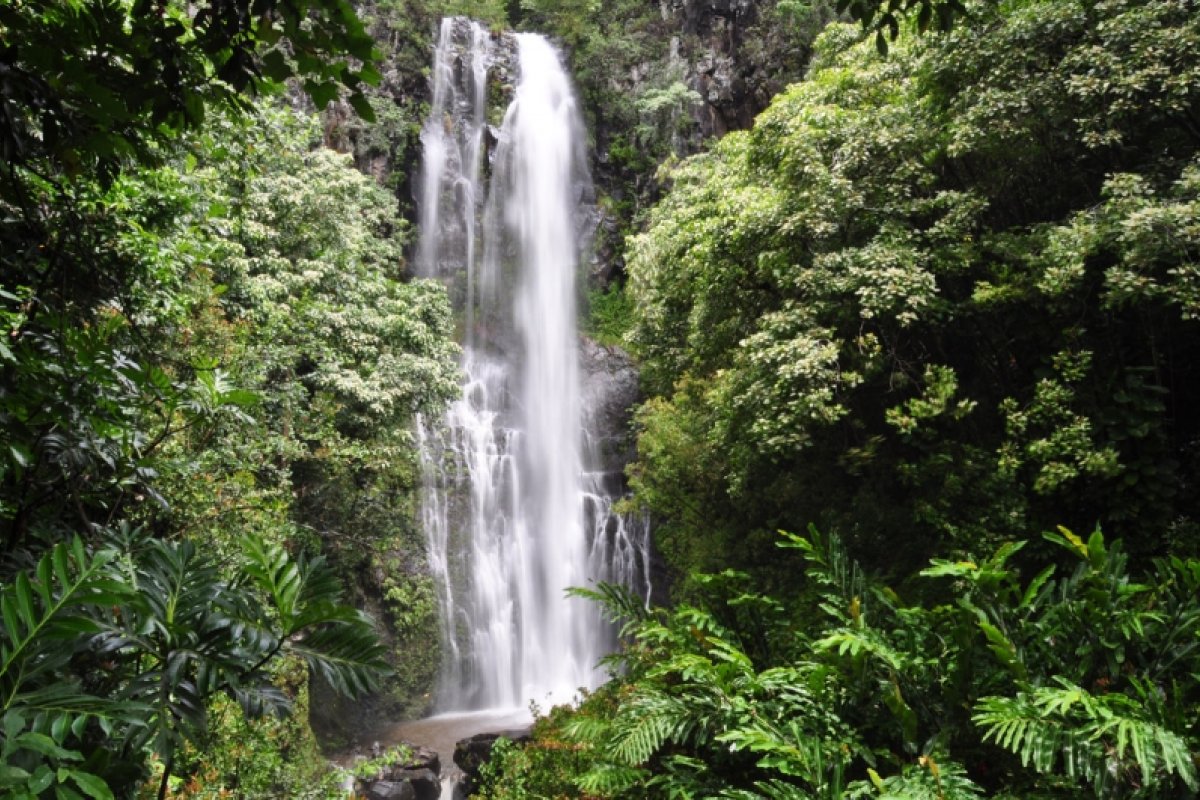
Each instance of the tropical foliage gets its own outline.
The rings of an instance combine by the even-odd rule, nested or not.
[[[346,693],[360,693],[374,686],[386,667],[369,619],[339,603],[339,588],[333,574],[319,562],[294,561],[279,547],[246,540],[242,566],[247,579],[224,580],[217,562],[188,542],[163,542],[131,531],[117,532],[91,553],[80,538],[53,546],[32,569],[18,572],[0,596],[5,626],[0,646],[0,681],[5,759],[1,781],[7,796],[33,798],[57,784],[56,795],[69,797],[76,790],[95,798],[127,793],[143,779],[144,752],[150,748],[163,763],[161,798],[177,753],[185,742],[197,743],[207,732],[206,705],[218,692],[236,700],[249,716],[288,711],[289,701],[264,670],[280,655],[292,652]]]
[[[662,517],[658,543],[682,572],[776,563],[772,530],[815,522],[867,551],[882,533],[905,542],[902,567],[914,568],[935,553],[1009,539],[1061,523],[1085,529],[1100,521],[1139,554],[1195,548],[1193,428],[1195,333],[1189,276],[1197,253],[1192,209],[1196,177],[1196,15],[1177,2],[1075,4],[1050,0],[975,11],[976,23],[946,36],[903,39],[884,60],[851,27],[833,26],[822,35],[810,76],[781,95],[750,132],[733,134],[673,172],[673,189],[653,211],[647,232],[630,240],[630,287],[638,313],[631,336],[652,396],[640,411],[640,458],[633,475],[640,499]]]
[[[456,387],[449,306],[440,287],[403,280],[401,249],[408,235],[393,198],[321,142],[321,126],[310,116],[253,100],[296,75],[319,106],[345,90],[355,108],[366,103],[361,86],[375,79],[373,43],[347,3],[170,5],[34,3],[1,8],[0,314],[4,335],[0,350],[0,529],[6,546],[0,576],[0,793],[7,797],[100,798],[251,791],[259,796],[292,794],[302,773],[312,788],[323,780],[306,767],[269,768],[285,753],[316,752],[306,720],[284,720],[297,703],[306,712],[309,676],[324,691],[356,696],[379,690],[392,668],[372,619],[346,602],[345,565],[325,561],[339,528],[362,542],[365,513],[306,517],[305,499],[319,488],[355,509],[364,497],[405,492],[412,472],[404,431],[416,411],[435,409]],[[392,525],[367,547],[341,542],[358,559],[397,548],[408,527]],[[220,739],[239,729],[260,731],[251,768]]]
[[[1065,559],[1038,571],[1014,566],[1027,542],[1009,542],[984,559],[936,560],[907,583],[903,596],[860,568],[833,535],[786,536],[781,545],[798,550],[805,560],[806,590],[786,603],[755,593],[747,576],[731,573],[704,579],[710,597],[704,607],[689,605],[649,612],[613,586],[593,595],[624,621],[629,644],[618,658],[620,678],[586,699],[576,713],[557,712],[539,723],[537,739],[518,755],[502,749],[500,775],[493,777],[483,796],[497,798],[532,796],[781,798],[1186,797],[1200,786],[1196,761],[1200,683],[1200,560],[1157,559],[1147,575],[1132,576],[1119,543],[1108,544],[1098,530],[1085,541],[1065,528],[1045,537]]]
[[[0,795],[22,798],[317,796],[335,793],[308,726],[339,716],[332,695],[383,691],[391,712],[420,712],[437,654],[403,645],[433,629],[434,602],[413,520],[412,414],[433,411],[456,391],[454,321],[442,288],[403,275],[409,174],[421,118],[429,29],[443,9],[552,32],[568,46],[596,136],[607,254],[627,232],[626,272],[591,294],[591,334],[634,350],[648,395],[638,411],[632,503],[650,514],[677,605],[653,610],[613,586],[587,592],[625,626],[613,683],[539,720],[532,745],[499,744],[479,791],[486,798],[1184,798],[1200,792],[1200,461],[1196,458],[1200,301],[1200,18],[1193,0],[842,1],[843,19],[812,40],[835,8],[796,0],[762,3],[757,20],[715,3],[730,41],[755,52],[763,87],[799,78],[756,121],[694,157],[707,100],[689,87],[683,62],[710,46],[688,30],[664,58],[677,5],[538,0],[378,0],[357,16],[346,0],[163,2],[0,3]],[[329,110],[321,120],[270,99],[277,94]],[[390,625],[384,645],[362,606]]]

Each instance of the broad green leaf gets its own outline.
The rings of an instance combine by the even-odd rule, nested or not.
[[[65,760],[82,760],[83,756],[78,751],[68,750],[56,744],[50,737],[40,733],[29,732],[18,735],[14,740],[16,744],[25,749],[33,751],[54,759]]]
[[[97,800],[114,800],[114,796],[111,790],[105,782],[97,776],[86,772],[72,770],[70,774],[71,779],[87,796]]]
[[[362,120],[369,123],[376,121],[376,115],[366,96],[357,91],[349,95],[348,99],[351,106]]]
[[[8,764],[0,763],[0,786],[11,786],[20,783],[26,782],[31,776],[29,772],[19,767]]]

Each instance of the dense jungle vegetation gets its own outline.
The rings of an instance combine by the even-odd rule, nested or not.
[[[292,77],[320,106],[339,93],[368,114],[363,87],[377,79],[374,41],[344,1],[219,3],[188,10],[175,4],[12,2],[0,4],[0,431],[0,614],[0,796],[18,798],[221,796],[285,797],[337,793],[307,724],[309,687],[356,696],[377,689],[391,669],[373,620],[348,603],[344,550],[363,562],[381,559],[412,531],[410,419],[458,391],[451,313],[441,286],[403,279],[402,249],[410,233],[393,196],[323,143],[320,121],[279,101],[277,81]]]
[[[644,377],[630,502],[653,514],[657,547],[673,579],[671,609],[648,609],[613,586],[583,592],[623,622],[627,647],[612,660],[617,679],[571,708],[549,710],[528,746],[500,745],[479,792],[485,798],[1187,798],[1200,788],[1200,270],[1200,9],[1193,0],[1050,0],[769,3],[764,26],[807,71],[746,130],[728,134],[700,152],[688,112],[700,101],[668,64],[632,87],[625,76],[669,37],[658,4],[588,0],[383,0],[354,9],[344,0],[241,0],[183,5],[126,0],[0,0],[0,797],[339,797],[308,722],[310,693],[352,695],[415,712],[437,664],[428,647],[434,605],[414,524],[413,415],[436,410],[457,391],[453,317],[442,287],[405,275],[411,171],[423,109],[430,30],[442,12],[553,32],[568,48],[592,123],[616,276],[593,294],[592,331],[633,351]]]
[[[919,17],[884,48],[857,25],[832,24],[817,39],[808,75],[777,98],[749,131],[730,133],[703,153],[665,169],[669,188],[628,243],[624,302],[625,340],[638,357],[648,397],[637,412],[638,459],[629,469],[635,497],[656,519],[655,541],[676,578],[673,609],[646,609],[614,588],[589,592],[624,622],[628,645],[613,661],[621,675],[571,712],[560,708],[539,721],[531,746],[501,748],[483,797],[966,798],[1196,797],[1200,748],[1200,581],[1197,279],[1200,236],[1200,11],[1191,1],[1019,0],[973,6],[951,33],[918,35]]]

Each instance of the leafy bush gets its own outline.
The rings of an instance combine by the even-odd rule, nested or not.
[[[587,299],[587,313],[581,324],[583,332],[602,344],[623,346],[625,334],[631,326],[634,312],[630,298],[619,284],[614,283],[604,290],[589,291]]]

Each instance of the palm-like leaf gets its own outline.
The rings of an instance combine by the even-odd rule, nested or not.
[[[1058,686],[1042,687],[1018,693],[1016,697],[984,697],[976,706],[974,721],[985,729],[985,738],[1018,755],[1024,764],[1042,773],[1051,773],[1060,767],[1068,776],[1082,778],[1093,782],[1098,792],[1127,770],[1136,770],[1141,784],[1149,784],[1160,774],[1176,775],[1193,791],[1197,788],[1197,774],[1187,741],[1177,733],[1142,716],[1140,704],[1121,694],[1094,695],[1067,681],[1058,678]]]
[[[11,583],[0,588],[0,617],[5,622],[0,637],[0,711],[7,711],[23,689],[37,686],[42,678],[52,675],[71,651],[52,645],[56,640],[75,637],[98,630],[97,623],[87,610],[90,606],[123,604],[132,594],[131,588],[114,579],[104,568],[117,554],[106,549],[90,555],[79,538],[70,542],[58,544],[40,559],[33,573],[19,572]]]
[[[89,694],[78,682],[62,679],[63,671],[75,648],[62,644],[101,630],[97,609],[129,602],[134,590],[107,567],[118,555],[107,548],[90,554],[79,538],[56,545],[41,557],[32,570],[18,573],[10,584],[0,587],[0,616],[4,623],[0,635],[0,719],[4,720],[0,743],[0,794],[32,797],[54,785],[60,796],[78,796],[68,783],[96,798],[113,797],[101,779],[77,767],[82,758],[78,752],[63,745],[70,738],[80,739],[89,721],[95,720],[104,731],[136,723],[147,710],[143,704]]]
[[[183,741],[198,742],[207,731],[207,704],[216,693],[225,693],[237,701],[248,716],[286,712],[291,700],[272,684],[268,666],[285,651],[300,656],[338,691],[355,694],[370,690],[383,668],[383,651],[366,616],[339,603],[337,580],[321,561],[292,560],[282,548],[247,539],[247,580],[226,581],[219,565],[190,542],[143,541],[135,546],[137,600],[127,603],[121,614],[110,618],[95,641],[98,653],[130,663],[132,677],[122,686],[122,697],[151,709],[132,743],[136,746],[151,744],[167,764]]]
[[[340,603],[340,583],[321,557],[313,560],[292,559],[282,547],[250,539],[244,543],[249,562],[246,570],[261,590],[273,599],[281,635],[286,650],[302,658],[314,672],[318,674],[340,693],[357,696],[377,688],[379,679],[387,673],[386,649],[379,641],[369,616]]]

